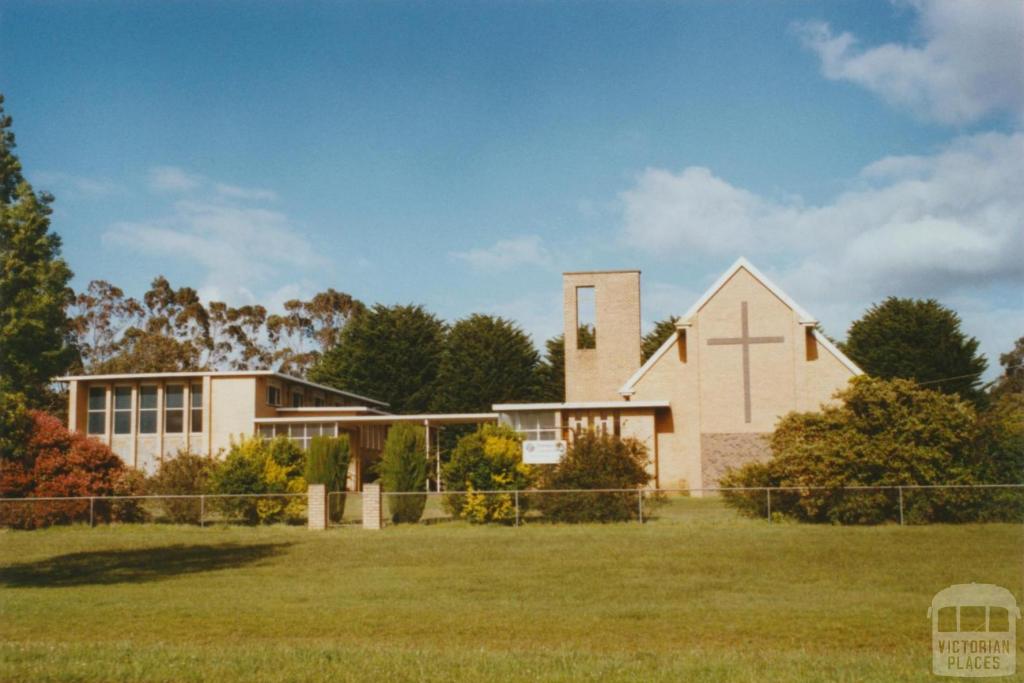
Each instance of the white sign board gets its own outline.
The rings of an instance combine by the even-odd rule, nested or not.
[[[565,440],[549,441],[529,440],[522,443],[523,453],[523,464],[558,464],[566,453],[567,445]]]

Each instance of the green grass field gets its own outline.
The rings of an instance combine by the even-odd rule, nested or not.
[[[484,681],[510,680],[777,681],[930,681],[930,626],[926,613],[932,594],[949,584],[976,581],[1005,585],[1021,599],[1024,528],[1014,525],[849,528],[768,523],[737,518],[713,501],[686,501],[648,525],[476,527],[455,523],[389,528],[377,534],[350,527],[317,533],[300,528],[195,528],[155,525],[0,532],[0,681],[293,681],[297,680]]]

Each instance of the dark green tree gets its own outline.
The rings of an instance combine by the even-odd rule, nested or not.
[[[388,505],[392,521],[396,523],[416,523],[422,515],[426,501],[426,493],[418,495],[413,494],[424,490],[426,481],[425,434],[423,427],[399,422],[390,427],[383,448],[381,459],[377,466],[383,492],[406,492],[414,495],[387,495]]]
[[[1014,348],[1010,351],[1000,355],[1000,364],[1004,367],[1004,372],[993,384],[991,393],[995,396],[1001,396],[1007,394],[1013,394],[1024,395],[1024,337],[1020,337],[1015,343]]]
[[[448,333],[438,375],[438,388],[431,408],[441,412],[489,412],[493,404],[507,402],[524,402],[534,400],[539,392],[537,370],[540,360],[530,338],[515,324],[502,318],[478,314],[474,314],[455,323]]]
[[[883,379],[901,378],[914,380],[932,389],[951,394],[955,393],[975,403],[982,401],[981,376],[987,366],[987,359],[977,353],[979,341],[962,333],[960,316],[933,299],[923,300],[890,297],[883,302],[872,306],[862,318],[851,324],[846,341],[842,346],[843,351],[868,374]]]
[[[537,367],[538,381],[538,400],[545,402],[565,402],[565,350],[564,335],[559,335],[545,341],[546,353],[544,359]]]
[[[642,338],[641,352],[642,351],[641,363],[646,362],[676,330],[675,324],[679,320],[679,316],[670,316],[669,318],[662,320],[656,322],[654,328]]]
[[[15,391],[24,394],[28,407],[41,407],[48,403],[50,397],[49,382],[68,368],[75,355],[70,343],[70,326],[65,310],[74,297],[68,285],[73,274],[61,256],[61,241],[59,236],[50,231],[51,195],[35,192],[22,175],[20,163],[13,153],[15,138],[10,128],[12,120],[3,110],[3,97],[0,95],[0,391]]]
[[[337,344],[317,360],[307,375],[311,380],[388,402],[392,411],[399,413],[422,412],[428,409],[435,391],[446,331],[444,323],[420,306],[385,306],[378,304],[348,321]]]

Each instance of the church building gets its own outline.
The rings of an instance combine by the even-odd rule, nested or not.
[[[677,320],[675,332],[641,365],[640,271],[572,272],[563,275],[565,362],[565,402],[497,405],[493,409],[524,436],[524,459],[538,463],[556,461],[576,429],[591,428],[640,439],[649,448],[655,480],[651,483],[658,488],[708,488],[716,486],[726,468],[769,457],[767,439],[781,416],[791,411],[815,411],[861,371],[816,328],[817,320],[741,257]],[[583,302],[593,300],[594,325],[582,320]]]

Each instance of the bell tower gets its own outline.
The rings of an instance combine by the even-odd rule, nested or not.
[[[622,401],[617,389],[640,367],[641,348],[640,329],[640,270],[620,270],[611,271],[569,272],[563,274],[563,296],[566,402]]]

